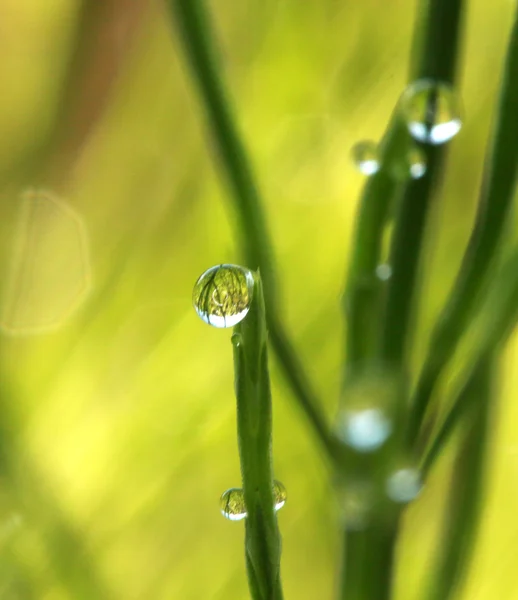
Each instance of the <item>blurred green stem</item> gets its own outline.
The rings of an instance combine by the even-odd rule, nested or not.
[[[426,594],[427,600],[449,600],[455,597],[463,581],[472,558],[481,509],[488,442],[494,399],[493,380],[495,359],[490,355],[482,361],[472,375],[466,388],[472,407],[470,418],[465,420],[466,429],[461,440],[452,474],[450,497],[443,527],[443,533],[436,555],[437,564],[430,577],[430,583],[424,588],[430,591]]]
[[[390,259],[392,274],[387,286],[387,296],[381,340],[381,359],[396,369],[406,371],[406,357],[410,341],[410,333],[417,292],[418,276],[428,212],[436,183],[442,169],[442,148],[422,145],[422,149],[427,154],[427,169],[425,175],[418,179],[410,179],[405,186],[401,200],[391,244]],[[464,8],[464,0],[432,0],[424,2],[424,6],[421,10],[426,28],[421,44],[420,60],[416,60],[413,75],[413,79],[431,79],[448,83],[453,83],[457,65],[462,27]]]
[[[438,380],[450,360],[486,284],[503,233],[512,202],[518,169],[518,120],[515,115],[518,104],[518,10],[510,39],[504,71],[498,111],[487,159],[476,222],[455,284],[432,335],[426,360],[416,389],[411,418],[410,433],[414,441],[417,437],[428,406]]]
[[[168,5],[177,22],[186,55],[191,67],[192,73],[198,85],[210,129],[231,189],[231,198],[239,220],[238,233],[246,261],[249,267],[260,272],[264,282],[264,290],[271,343],[288,383],[326,452],[333,452],[333,443],[323,410],[314,393],[284,329],[282,322],[276,315],[277,295],[271,243],[264,214],[251,167],[244,145],[241,139],[215,56],[213,36],[203,0],[168,0]]]
[[[504,345],[514,329],[518,320],[518,248],[514,253],[509,257],[496,278],[490,295],[481,311],[481,319],[483,323],[483,333],[482,338],[478,344],[469,372],[460,391],[455,397],[445,417],[434,434],[432,440],[423,460],[423,470],[426,474],[430,470],[465,414],[472,407],[471,392],[472,388],[471,383],[472,379],[476,374],[485,370],[484,366],[499,346]]]
[[[344,535],[344,549],[339,600],[387,600],[391,598],[392,580],[394,570],[395,554],[395,548],[397,537],[397,520],[390,525],[384,523],[370,524],[364,529],[357,530],[345,528]]]
[[[272,409],[267,357],[265,309],[260,277],[256,275],[252,305],[246,319],[235,327],[234,359],[235,369],[235,386],[237,402],[238,436],[243,487],[247,516],[245,522],[245,554],[251,593],[254,600],[279,600],[283,598],[280,574],[281,543],[274,506],[273,480],[271,458]]]

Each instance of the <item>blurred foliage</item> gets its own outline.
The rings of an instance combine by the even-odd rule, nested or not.
[[[239,483],[230,335],[206,327],[191,309],[191,288],[200,273],[213,264],[239,261],[231,231],[234,215],[229,211],[196,97],[184,69],[181,50],[160,3],[143,2],[138,18],[127,21],[124,0],[106,2],[106,12],[89,21],[78,0],[0,0],[0,166],[1,360],[0,465],[0,597],[13,600],[78,598],[74,588],[93,598],[91,576],[113,599],[223,599],[247,597],[241,527],[220,517],[218,500],[222,491]],[[242,125],[261,182],[278,257],[284,302],[283,315],[331,415],[338,397],[342,328],[340,300],[354,212],[362,181],[349,160],[350,147],[360,139],[379,137],[406,80],[415,2],[407,0],[349,2],[280,0],[210,2],[222,40],[221,53]],[[419,329],[423,341],[449,289],[471,227],[486,140],[513,2],[472,0],[468,16],[461,87],[466,123],[451,147],[443,191],[433,209]],[[283,579],[287,599],[332,598],[340,536],[326,468],[274,366],[274,473],[288,488],[288,503],[279,514],[283,543]],[[518,599],[513,559],[518,549],[518,530],[513,527],[518,496],[518,417],[513,344],[508,351],[501,388],[502,403],[494,437],[480,539],[465,599]],[[415,598],[428,565],[425,561],[437,530],[449,465],[446,457],[419,501],[408,512],[399,551],[398,598]],[[27,189],[47,190],[37,196],[39,209],[27,208]],[[415,348],[416,365],[422,358],[424,347]]]

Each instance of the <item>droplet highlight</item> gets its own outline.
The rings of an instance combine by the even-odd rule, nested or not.
[[[287,499],[287,492],[285,487],[280,481],[276,480],[274,482],[274,503],[275,501],[274,507],[276,511],[280,510],[285,504]]]
[[[231,521],[239,521],[245,519],[247,515],[243,490],[239,488],[232,488],[225,491],[222,495],[220,501],[220,509],[223,516]]]
[[[422,489],[422,482],[420,474],[418,470],[413,468],[404,468],[396,471],[389,476],[386,483],[386,492],[388,497],[396,503],[408,503],[415,499],[420,493]]]
[[[228,264],[222,264],[210,268],[200,276],[194,287],[193,294],[193,304],[197,313],[204,322],[217,328],[227,328],[235,326],[245,318],[249,311],[253,293],[254,279],[252,272],[244,267]]]
[[[340,439],[358,452],[365,453],[373,452],[382,446],[386,442],[392,431],[392,426],[391,422],[384,412],[378,408],[368,408],[361,410],[344,410],[339,417],[337,428],[337,434]]]
[[[385,281],[389,280],[392,275],[392,267],[388,264],[381,264],[376,267],[375,273],[376,271],[376,275],[381,281]]]
[[[430,79],[422,79],[411,83],[401,96],[400,105],[401,111],[410,133],[414,139],[422,143],[438,145],[448,142],[460,131],[462,124],[458,99],[450,85]]]
[[[418,179],[424,176],[426,172],[427,168],[427,161],[426,156],[424,152],[418,148],[414,148],[410,150],[407,156],[408,171],[409,175],[412,179]]]
[[[359,171],[365,175],[373,175],[379,170],[380,165],[378,148],[374,141],[360,141],[353,146],[351,153],[353,161]]]

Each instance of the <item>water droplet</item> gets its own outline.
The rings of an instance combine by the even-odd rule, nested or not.
[[[223,264],[212,267],[203,273],[195,284],[193,292],[193,304],[197,313],[203,321],[217,328],[227,328],[235,326],[245,318],[249,310],[252,299],[254,280],[252,272],[240,266],[227,264]]]
[[[242,341],[242,337],[240,333],[234,332],[231,337],[231,342],[235,347],[239,347]]]
[[[380,167],[378,149],[376,144],[372,141],[360,141],[354,145],[351,152],[354,163],[360,172],[366,175],[371,175],[376,173]]]
[[[239,521],[244,519],[247,515],[243,490],[239,488],[232,488],[225,491],[222,495],[220,501],[220,507],[222,515],[229,520],[234,521]]]
[[[343,410],[339,417],[337,428],[337,435],[342,441],[359,452],[366,453],[374,451],[383,445],[391,433],[392,429],[391,422],[383,411],[378,408],[367,408],[360,410]]]
[[[420,142],[436,145],[442,144],[452,139],[459,131],[462,125],[457,97],[454,91],[449,85],[429,79],[423,79],[411,83],[402,94],[400,102],[401,110],[409,131],[413,138]]]
[[[287,499],[287,492],[285,487],[280,481],[274,480],[274,500],[275,502],[274,507],[276,511],[280,510],[285,504]]]
[[[409,174],[412,179],[418,179],[422,177],[426,173],[427,167],[427,163],[426,156],[423,151],[418,148],[414,148],[410,150],[407,156]]]
[[[383,281],[387,281],[392,275],[392,267],[388,264],[381,264],[376,267],[376,275],[379,279]]]
[[[408,503],[417,497],[422,489],[422,483],[420,475],[417,469],[411,468],[404,468],[398,470],[391,474],[386,483],[386,492],[389,498],[395,502],[400,503]]]

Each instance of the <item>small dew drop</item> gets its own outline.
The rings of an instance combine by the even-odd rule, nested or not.
[[[233,327],[244,319],[248,313],[252,299],[254,280],[252,272],[241,266],[226,264],[222,264],[213,267],[204,272],[199,278],[194,287],[193,294],[193,304],[197,313],[204,322],[217,328],[226,328]]]
[[[220,501],[220,507],[222,515],[230,521],[239,521],[245,519],[247,515],[243,490],[239,488],[232,488],[225,491],[222,495]]]
[[[396,503],[407,503],[413,500],[418,496],[422,489],[422,482],[418,470],[411,468],[404,468],[398,470],[391,474],[386,483],[386,492],[388,497]]]
[[[242,337],[241,334],[236,332],[237,333],[233,333],[231,337],[231,342],[235,348],[240,346],[242,341]]]
[[[354,145],[351,152],[353,160],[358,170],[365,175],[373,175],[379,170],[380,166],[378,149],[376,144],[372,141],[360,141]]]
[[[384,412],[378,408],[367,408],[367,409],[352,411],[343,411],[339,418],[338,423],[337,434],[342,441],[359,452],[366,453],[374,451],[382,446],[388,438],[392,430],[392,426],[390,421]]]
[[[392,275],[392,267],[388,264],[381,264],[376,267],[376,276],[382,281],[387,281]]]
[[[438,145],[448,142],[458,133],[462,125],[458,100],[456,94],[450,86],[444,83],[429,79],[422,79],[411,83],[403,93],[400,102],[401,110],[409,131],[413,138],[422,143]]]
[[[280,510],[285,504],[287,499],[287,492],[285,487],[280,481],[276,480],[274,482],[274,500],[275,502],[274,507],[276,511]]]
[[[409,174],[412,179],[418,179],[424,176],[426,172],[427,168],[427,162],[425,154],[418,148],[413,148],[408,154],[407,158],[408,162]]]

